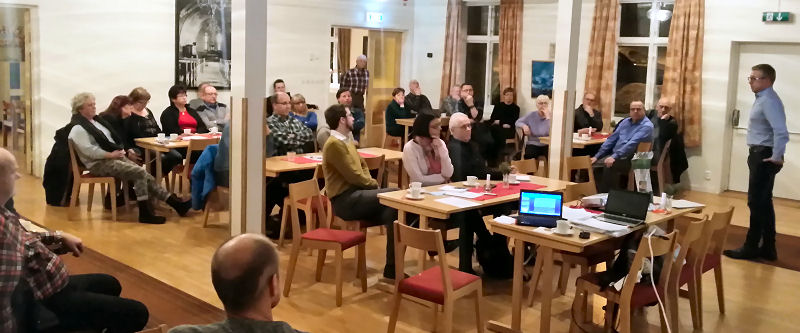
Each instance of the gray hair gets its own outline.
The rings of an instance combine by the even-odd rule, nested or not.
[[[301,94],[299,93],[297,93],[291,96],[291,100],[303,100],[301,101],[306,102],[306,98]]]
[[[360,55],[355,59],[358,60],[362,60],[366,61],[367,60],[367,56],[363,54],[361,55]]]
[[[74,96],[71,101],[72,114],[77,114],[82,107],[90,100],[96,100],[95,96],[91,93],[87,92],[83,92]]]
[[[470,121],[469,117],[465,114],[460,112],[457,112],[450,116],[449,124],[449,128],[452,134],[452,130],[457,127],[460,123],[464,122],[468,122]]]

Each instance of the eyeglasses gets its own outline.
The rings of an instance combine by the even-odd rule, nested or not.
[[[763,80],[767,78],[765,77],[761,77],[749,76],[745,78],[750,82],[761,80]]]
[[[290,102],[279,102],[277,103],[274,104],[281,105],[290,105]]]

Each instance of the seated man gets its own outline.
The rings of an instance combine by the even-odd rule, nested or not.
[[[669,165],[668,165],[673,184],[680,183],[680,176],[688,167],[688,163],[682,134],[678,133],[678,125],[676,120],[671,114],[672,104],[667,97],[663,97],[658,101],[657,110],[651,110],[648,114],[648,119],[652,122],[654,127],[653,134],[653,145],[652,149],[653,153],[652,165],[656,166],[667,143],[671,139],[669,154]],[[658,191],[663,191],[663,189],[658,189]]]
[[[421,93],[421,89],[418,80],[411,80],[409,84],[409,94],[405,96],[405,107],[410,113],[415,115],[424,110],[424,111],[432,113],[432,106],[429,100],[426,96]],[[438,117],[440,115],[434,115]]]
[[[358,153],[355,146],[347,136],[353,129],[353,118],[351,112],[345,109],[344,105],[334,105],[325,110],[325,119],[330,128],[334,129],[322,150],[323,159],[322,164],[326,186],[325,190],[332,203],[336,216],[346,220],[364,220],[385,225],[387,230],[386,261],[383,276],[388,279],[395,279],[393,223],[397,218],[397,210],[381,205],[377,197],[379,193],[399,190],[395,188],[378,188],[378,183],[372,177],[365,161]]]
[[[221,132],[230,119],[229,109],[226,105],[217,101],[217,91],[215,87],[209,84],[197,90],[202,103],[194,107],[203,122],[210,131],[214,126]]]
[[[3,253],[0,268],[3,283],[0,292],[0,332],[16,332],[35,331],[30,313],[37,301],[58,317],[59,329],[68,331],[87,330],[117,332],[135,332],[141,330],[147,323],[149,315],[146,307],[140,302],[119,297],[121,290],[120,282],[112,276],[103,274],[69,275],[63,261],[56,255],[70,252],[77,257],[84,251],[81,239],[69,234],[58,231],[54,232],[35,233],[26,231],[21,224],[19,215],[0,207],[0,246]],[[20,178],[15,157],[5,149],[0,149],[0,202],[5,203],[15,194],[15,181]],[[10,307],[12,294],[19,285],[25,285],[22,302],[15,302],[15,309]]]
[[[631,159],[640,142],[652,142],[653,126],[649,119],[645,118],[644,105],[641,101],[633,101],[630,105],[630,117],[623,120],[618,124],[614,132],[601,147],[597,154],[591,160],[595,169],[595,179],[599,179],[597,186],[598,192],[605,193],[611,188],[620,189],[619,176],[629,172],[631,165]]]
[[[213,286],[226,311],[227,320],[209,325],[183,325],[171,329],[169,333],[237,332],[302,333],[291,327],[288,323],[274,320],[272,309],[277,306],[280,300],[279,261],[278,251],[269,239],[257,234],[244,234],[235,237],[222,244],[216,251],[212,259],[211,268]]]

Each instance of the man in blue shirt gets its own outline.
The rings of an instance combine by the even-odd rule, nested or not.
[[[598,191],[602,193],[607,192],[611,188],[620,188],[618,179],[619,175],[628,173],[631,166],[631,157],[636,151],[638,144],[644,142],[651,142],[653,133],[653,125],[651,121],[645,117],[644,106],[643,102],[639,101],[633,101],[630,105],[630,117],[623,120],[618,124],[613,134],[603,144],[598,152],[591,160],[595,169],[596,178],[601,180],[597,183]]]
[[[760,64],[752,67],[752,71],[748,79],[751,89],[755,94],[756,98],[750,112],[747,141],[749,148],[748,164],[749,170],[748,205],[750,209],[750,225],[744,245],[739,249],[723,251],[726,256],[736,259],[756,259],[761,258],[771,261],[778,259],[775,244],[775,214],[772,198],[772,193],[775,177],[782,167],[785,148],[789,138],[784,107],[779,97],[772,87],[776,77],[775,69],[767,64]]]

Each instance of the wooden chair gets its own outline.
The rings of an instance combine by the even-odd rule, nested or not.
[[[709,271],[714,270],[718,306],[720,313],[724,314],[725,310],[721,255],[726,241],[729,226],[731,222],[734,210],[734,206],[729,206],[725,211],[713,213],[704,227],[702,237],[688,255],[686,264],[683,268],[680,277],[678,288],[683,285],[688,285],[688,291],[694,328],[702,331],[702,274]]]
[[[174,192],[174,188],[176,184],[176,176],[178,181],[178,189],[181,193],[188,194],[190,190],[189,182],[191,181],[191,172],[194,165],[191,161],[192,152],[201,152],[209,145],[217,144],[219,140],[217,139],[194,139],[189,141],[189,144],[187,150],[186,157],[183,164],[177,166],[173,169],[172,178],[170,184],[170,192]],[[184,193],[184,180],[187,182]]]
[[[167,333],[168,331],[167,325],[162,324],[157,327],[140,331],[137,333]]]
[[[352,247],[357,247],[357,275],[361,280],[362,293],[367,291],[366,269],[366,251],[365,246],[366,234],[362,232],[330,229],[329,221],[325,216],[324,210],[317,210],[318,220],[322,222],[320,228],[301,234],[299,220],[298,204],[294,204],[292,208],[292,223],[293,243],[283,295],[287,298],[289,294],[293,277],[300,251],[304,248],[318,249],[318,258],[316,272],[316,282],[321,281],[322,271],[328,249],[335,252],[336,278],[336,306],[342,306],[342,279],[343,251]],[[318,206],[323,206],[320,197],[320,192],[316,178],[306,181],[290,184],[289,189],[291,201],[296,203],[303,199],[307,201],[317,201]]]
[[[229,206],[230,200],[230,188],[222,186],[216,186],[208,195],[205,206],[203,210],[203,226],[204,228],[208,227],[209,216],[212,211],[212,209],[216,208],[217,212],[226,211],[230,210]]]
[[[534,159],[530,159],[526,160],[512,160],[511,165],[517,168],[518,173],[522,174],[535,175],[537,171],[538,167],[538,161]]]
[[[384,132],[384,139],[382,144],[382,148],[387,149],[389,149],[401,151],[403,147],[404,143],[402,139],[402,137],[396,136],[392,136],[387,133]]]
[[[328,225],[332,222],[333,216],[331,203],[327,197],[320,193],[318,198],[322,201],[322,206],[316,206],[316,200],[309,200],[302,198],[297,202],[291,201],[291,195],[284,199],[283,210],[278,242],[278,246],[282,248],[285,237],[286,224],[287,224],[290,218],[290,213],[293,206],[303,211],[306,219],[306,230],[309,231],[314,230],[320,221],[317,221],[315,212],[321,207],[324,211]],[[313,180],[318,182],[319,179],[324,179],[324,176],[321,165],[318,165],[312,178]]]
[[[652,142],[640,142],[637,147],[637,153],[643,152],[647,152],[651,151],[652,146]],[[635,186],[634,181],[635,179],[633,169],[631,168],[629,172],[628,179],[628,190],[633,191],[635,190]]]
[[[651,167],[651,171],[655,171],[658,183],[659,194],[664,191],[666,183],[667,176],[671,175],[671,170],[669,166],[669,156],[671,144],[671,139],[666,142],[666,143],[660,154],[659,159],[656,165]]]
[[[680,325],[678,307],[678,291],[680,287],[680,277],[682,273],[688,253],[694,249],[699,243],[704,228],[707,223],[707,216],[703,215],[693,215],[691,216],[686,216],[676,219],[676,223],[675,227],[678,231],[678,238],[677,243],[679,247],[679,252],[674,258],[673,266],[670,271],[669,280],[666,291],[667,296],[666,305],[668,308],[670,327],[672,332],[678,333],[680,329]],[[651,298],[651,301],[657,301],[654,294]]]
[[[600,287],[597,273],[582,276],[577,279],[576,295],[572,305],[573,317],[570,331],[588,331],[583,325],[587,315],[587,302],[590,295],[594,294],[606,298],[608,302],[606,306],[605,325],[606,330],[612,329],[614,325],[614,307],[619,306],[619,333],[631,333],[631,321],[632,309],[646,305],[645,300],[647,295],[655,292],[650,281],[637,282],[635,278],[643,266],[643,259],[667,254],[672,255],[676,246],[677,232],[673,232],[662,237],[642,237],[628,274],[620,291],[612,287]],[[662,300],[667,300],[665,291],[668,284],[673,260],[664,260],[656,289]],[[660,307],[662,326],[665,325],[663,312]]]
[[[482,282],[480,277],[453,269],[448,266],[441,233],[434,230],[423,230],[404,225],[396,221],[393,223],[395,239],[395,272],[398,272],[398,278],[395,282],[395,291],[388,329],[388,333],[394,333],[403,294],[432,303],[434,312],[434,326],[436,326],[439,309],[441,305],[444,313],[443,332],[448,333],[452,331],[452,325],[455,300],[471,294],[475,294],[476,323],[478,332],[484,332],[484,324],[481,311],[482,291]],[[437,251],[439,259],[438,265],[424,270],[423,272],[408,278],[403,278],[405,255],[407,247],[428,251]]]
[[[117,194],[116,179],[112,177],[97,177],[86,171],[80,164],[73,142],[69,139],[68,143],[71,160],[71,165],[73,181],[73,185],[70,202],[70,206],[68,209],[68,220],[72,221],[77,207],[81,184],[88,184],[89,188],[87,206],[87,212],[91,210],[93,199],[95,184],[100,184],[101,194],[101,199],[106,193],[106,185],[110,193],[112,217],[113,221],[117,221],[117,209],[116,200]],[[127,182],[122,182],[125,202],[125,206],[127,209],[129,200],[129,188]]]
[[[346,230],[357,230],[365,233],[367,228],[377,226],[384,226],[378,221],[356,220],[344,220],[334,215],[333,218],[334,224],[341,227]],[[376,157],[365,158],[367,166],[371,171],[377,170],[377,174],[375,178],[378,182],[379,189],[383,187],[383,181],[385,155],[374,156]]]
[[[590,156],[574,156],[565,158],[565,167],[564,172],[562,175],[562,180],[573,181],[571,178],[573,170],[577,174],[584,170],[588,174],[589,182],[577,183],[581,185],[573,189],[578,192],[575,193],[585,196],[595,194],[597,193],[597,189],[593,170]],[[575,200],[575,199],[568,200],[565,196],[564,202]]]

